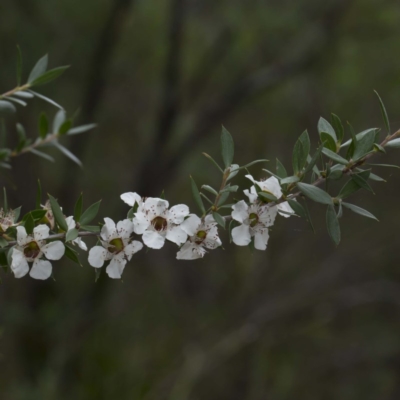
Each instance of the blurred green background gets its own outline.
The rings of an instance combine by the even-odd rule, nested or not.
[[[400,318],[399,220],[400,173],[394,169],[377,172],[389,181],[373,185],[378,194],[357,193],[351,201],[369,210],[381,220],[380,224],[346,212],[342,227],[342,243],[336,250],[325,231],[324,207],[312,206],[316,230],[315,236],[303,220],[277,218],[267,251],[251,253],[249,249],[229,246],[193,263],[175,260],[176,247],[170,243],[161,251],[139,252],[125,270],[122,283],[103,276],[94,284],[94,271],[85,260],[83,269],[67,261],[55,263],[56,281],[37,282],[27,277],[19,281],[3,273],[0,293],[0,398],[5,400],[98,399],[194,400],[333,399],[400,399]],[[13,206],[34,207],[37,177],[45,190],[58,198],[69,216],[78,195],[83,189],[87,206],[102,197],[101,217],[124,218],[128,209],[118,195],[131,190],[147,196],[158,196],[163,189],[171,203],[184,202],[195,210],[188,177],[191,173],[199,184],[217,185],[220,178],[201,152],[219,157],[219,136],[221,123],[231,131],[236,143],[236,163],[243,164],[258,158],[281,159],[289,168],[292,148],[298,135],[307,127],[317,146],[317,118],[335,113],[359,130],[383,125],[373,88],[383,96],[394,130],[400,126],[399,94],[400,74],[400,2],[393,0],[278,0],[57,0],[2,0],[0,7],[0,92],[14,87],[16,44],[20,45],[24,57],[25,77],[38,58],[49,52],[50,68],[71,63],[71,69],[55,83],[38,90],[62,104],[71,114],[80,108],[78,123],[98,122],[96,130],[64,143],[84,161],[83,170],[58,153],[55,165],[27,154],[14,161],[12,172],[2,171],[0,184],[7,186]],[[25,111],[19,108],[18,117],[32,136],[37,135],[37,117],[42,109],[52,116],[57,109],[35,99]],[[392,151],[383,162],[396,163],[399,155]],[[258,165],[251,170],[258,179],[262,177]]]

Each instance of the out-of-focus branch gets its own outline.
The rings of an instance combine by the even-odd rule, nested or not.
[[[178,168],[183,158],[190,153],[193,148],[193,144],[197,142],[213,132],[214,127],[223,123],[226,118],[245,103],[256,96],[273,89],[290,77],[300,73],[321,56],[321,52],[334,38],[337,26],[352,2],[347,0],[341,0],[335,2],[332,6],[327,8],[317,21],[303,37],[287,47],[288,51],[275,63],[243,78],[233,85],[215,101],[210,103],[198,116],[192,124],[193,128],[179,145],[174,146],[174,152],[168,156],[163,152],[157,151],[157,159],[152,159],[152,165],[148,164],[148,168],[145,172],[138,175],[139,184],[132,185],[140,190],[147,189],[146,182],[151,182],[152,192],[159,192],[168,180],[173,178],[174,173]],[[153,194],[146,191],[146,194]]]
[[[154,175],[158,166],[158,160],[162,159],[165,146],[171,136],[178,115],[180,103],[179,87],[182,59],[182,55],[183,33],[185,17],[185,4],[186,0],[172,0],[171,5],[169,26],[168,39],[169,44],[164,73],[164,78],[160,108],[158,113],[156,130],[151,149],[148,155],[144,159],[142,165],[139,169],[139,181],[137,188],[140,192],[149,193],[149,180],[145,178],[149,174]]]

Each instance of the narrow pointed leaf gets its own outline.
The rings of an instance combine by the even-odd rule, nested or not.
[[[86,225],[92,221],[96,216],[98,213],[100,207],[101,201],[101,200],[93,204],[81,215],[80,222],[81,225]]]
[[[344,133],[344,129],[341,121],[339,117],[333,113],[331,113],[331,117],[332,125],[336,133],[338,143],[340,143],[343,141]]]
[[[64,73],[67,68],[68,70],[69,66],[61,66],[63,67],[58,67],[48,71],[39,76],[31,82],[30,81],[30,86],[36,86],[45,84],[50,82],[54,80]]]
[[[79,232],[78,229],[74,228],[74,229],[69,230],[66,235],[66,241],[68,242],[74,240],[78,237]]]
[[[72,153],[66,148],[59,143],[55,141],[53,141],[52,144],[58,149],[66,156],[69,158],[79,166],[81,167],[83,166],[81,161]]]
[[[213,212],[212,214],[214,219],[219,225],[225,229],[225,227],[226,223],[224,218],[218,213],[217,212]]]
[[[73,135],[83,133],[93,129],[98,126],[96,125],[98,124],[86,124],[88,125],[84,125],[72,128],[68,130],[67,134],[69,135]]]
[[[334,129],[330,123],[322,117],[321,116],[318,122],[318,131],[320,135],[324,132],[331,136],[334,142],[336,143],[337,141],[337,137]],[[322,136],[321,139],[322,141]]]
[[[45,153],[35,149],[30,149],[29,152],[46,160],[54,163],[55,161],[53,157]]]
[[[39,93],[32,90],[29,90],[29,92],[33,94],[37,97],[62,110],[64,109],[63,107],[51,99]]]
[[[206,213],[205,208],[203,202],[201,198],[200,193],[196,184],[193,178],[191,177],[190,176],[191,182],[191,187],[193,196],[195,201],[202,212],[204,214]]]
[[[276,173],[279,177],[284,178],[286,178],[288,174],[283,164],[277,159],[276,160]]]
[[[35,65],[30,74],[28,78],[28,83],[31,84],[35,79],[44,74],[47,69],[48,61],[48,56],[47,54],[41,58]]]
[[[226,168],[227,168],[231,165],[232,165],[234,154],[234,143],[233,139],[231,135],[226,129],[223,125],[222,130],[221,137],[222,157],[225,167]]]
[[[297,186],[302,193],[313,201],[328,205],[332,204],[332,199],[330,195],[328,193],[321,189],[313,185],[298,182]]]
[[[43,112],[42,112],[39,118],[39,137],[42,139],[44,139],[47,135],[49,132],[49,126],[47,117],[45,113]]]
[[[81,193],[75,205],[74,212],[74,218],[76,222],[80,222],[81,214],[82,216],[83,204],[83,194]]]
[[[387,112],[383,102],[380,96],[376,90],[374,90],[375,93],[379,101],[382,115],[386,129],[387,129],[388,135],[391,132],[389,120]]]
[[[332,151],[327,148],[322,149],[322,153],[334,161],[335,161],[341,164],[346,165],[350,162],[338,154]]]
[[[373,214],[366,210],[360,207],[349,203],[343,202],[340,203],[345,207],[358,214],[364,216],[368,218],[374,219],[377,221],[379,221]]]
[[[66,222],[62,211],[57,201],[54,197],[49,194],[48,195],[52,211],[56,222],[61,229],[66,232],[68,231],[68,226]]]
[[[326,221],[328,232],[330,236],[336,245],[340,244],[341,236],[340,227],[338,219],[335,211],[333,206],[329,205],[327,209],[326,216]]]

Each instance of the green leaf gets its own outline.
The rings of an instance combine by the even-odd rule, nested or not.
[[[301,179],[297,176],[290,176],[288,177],[287,177],[281,180],[280,184],[282,185],[292,183],[297,182]]]
[[[74,229],[69,230],[66,235],[66,241],[68,242],[74,240],[78,237],[79,232],[78,229],[74,228]]]
[[[47,160],[51,162],[55,162],[54,158],[51,156],[45,153],[35,149],[30,149],[29,152]]]
[[[203,214],[205,214],[206,213],[203,202],[201,198],[200,193],[194,180],[190,175],[191,183],[192,193],[195,201]]]
[[[8,101],[2,100],[0,100],[0,113],[7,114],[12,114],[16,112],[16,109],[14,105]]]
[[[83,265],[80,262],[78,257],[78,253],[73,249],[70,246],[66,245],[65,246],[65,256],[69,258],[72,261],[76,263],[81,266]]]
[[[39,125],[39,136],[41,139],[45,139],[49,131],[49,126],[47,117],[45,113],[43,112],[42,112],[39,118],[39,122],[38,127]]]
[[[59,128],[57,133],[61,135],[63,135],[67,133],[71,127],[72,126],[72,122],[71,120],[67,120],[62,123],[62,124]]]
[[[74,212],[74,219],[76,222],[80,222],[81,214],[82,216],[83,202],[83,193],[81,193],[75,205]]]
[[[96,233],[100,232],[100,228],[101,227],[97,226],[81,225],[81,229],[85,231]]]
[[[203,189],[211,193],[216,196],[218,195],[218,193],[215,189],[208,185],[202,185],[201,189]]]
[[[374,166],[385,167],[390,167],[400,169],[400,166],[387,164],[375,164],[369,163],[368,165]]]
[[[226,129],[223,125],[222,127],[221,139],[222,153],[222,157],[225,167],[226,168],[227,168],[232,165],[234,154],[234,143],[233,139],[231,135]]]
[[[21,98],[25,99],[29,99],[34,98],[34,95],[30,93],[29,92],[24,90],[20,90],[20,91],[14,93],[13,96],[21,97]]]
[[[17,223],[20,215],[21,207],[21,206],[13,210],[14,212],[14,223]]]
[[[36,209],[40,209],[41,205],[42,192],[41,183],[39,179],[38,178],[37,184],[36,201]]]
[[[0,248],[4,248],[4,247],[8,246],[8,241],[2,237],[0,237]]]
[[[238,192],[236,191],[240,188],[238,187],[240,186],[236,185],[231,186],[229,185],[219,192],[222,193],[229,192],[227,193]]]
[[[375,139],[375,131],[371,130],[364,135],[359,139],[358,139],[356,148],[353,154],[353,159],[356,160],[360,159],[372,150]]]
[[[4,212],[8,213],[8,202],[6,189],[7,188],[3,187],[3,206]]]
[[[7,99],[8,100],[25,107],[26,105],[27,107],[27,103],[24,101],[19,99],[13,98],[15,97],[8,96]]]
[[[276,174],[281,178],[286,178],[287,176],[287,172],[283,164],[277,159],[276,160]]]
[[[385,147],[394,148],[399,148],[400,146],[400,138],[395,138],[397,139],[394,139],[388,142],[385,146]]]
[[[70,159],[80,167],[82,168],[82,162],[72,153],[66,148],[56,141],[53,141],[52,144],[66,156]]]
[[[296,174],[301,171],[304,167],[307,161],[307,156],[309,155],[310,147],[310,142],[309,135],[306,129],[300,136],[296,142],[293,151],[292,160],[294,173]]]
[[[332,199],[330,195],[328,193],[321,189],[313,185],[298,182],[297,186],[302,193],[309,198],[314,201],[319,203],[331,205],[332,203]]]
[[[256,160],[249,163],[239,168],[239,170],[245,169],[249,167],[258,163],[268,162],[270,160],[264,159],[259,159],[261,160]]]
[[[371,192],[374,193],[372,189],[368,183],[363,177],[358,174],[353,174],[352,173],[351,178],[359,187]]]
[[[320,176],[320,173],[317,167],[316,168],[316,163],[318,159],[321,154],[322,150],[324,147],[325,142],[323,142],[318,148],[312,157],[310,155],[307,160],[308,164],[306,168],[304,173],[307,173],[312,170],[318,175],[316,176]]]
[[[222,206],[228,198],[230,193],[228,192],[223,192],[220,197],[219,202],[218,200],[217,207],[218,207]]]
[[[56,114],[53,120],[52,129],[52,133],[58,133],[59,129],[66,119],[66,114],[65,110],[59,110]]]
[[[388,115],[386,109],[382,100],[380,96],[376,90],[374,90],[375,93],[379,101],[381,111],[385,126],[389,135],[391,131],[390,126]]]
[[[24,224],[27,234],[32,234],[34,229],[35,225],[34,219],[31,213],[29,213],[27,218],[26,219]]]
[[[351,159],[352,158],[357,146],[357,138],[355,134],[354,130],[352,126],[348,121],[347,123],[349,127],[351,137],[349,149],[348,150],[346,156],[347,159]]]
[[[65,70],[69,68],[69,66],[62,66],[50,70],[46,72],[39,76],[31,82],[30,81],[30,86],[36,86],[45,84],[50,82],[57,78],[64,73]]]
[[[307,214],[305,210],[301,204],[297,201],[290,199],[288,199],[288,203],[295,213],[297,215],[307,220],[308,219]]]
[[[324,147],[325,147],[332,151],[332,152],[336,152],[337,148],[336,143],[332,137],[328,133],[324,132],[323,131],[320,135],[321,142],[324,143]]]
[[[331,117],[332,125],[336,133],[338,143],[340,143],[343,141],[344,135],[344,129],[341,121],[339,117],[333,113],[331,113]]]
[[[212,213],[214,219],[219,225],[225,229],[225,224],[226,224],[225,220],[219,213],[215,212]]]
[[[29,90],[29,94],[30,93],[39,98],[60,109],[63,110],[63,107],[59,105],[59,104],[47,97],[43,95],[32,90]]]
[[[100,277],[102,270],[102,268],[95,268],[95,283],[97,282]]]
[[[266,201],[265,200],[269,202],[271,201],[275,202],[279,199],[277,197],[270,193],[267,193],[262,191],[258,191],[258,196],[262,201]]]
[[[101,200],[93,204],[81,215],[80,222],[81,225],[85,225],[89,223],[95,218],[98,213],[101,202]]]
[[[375,143],[374,144],[374,150],[376,150],[382,153],[386,153],[386,151],[384,147],[379,144]]]
[[[66,222],[62,211],[57,201],[54,197],[49,194],[48,195],[52,211],[56,222],[61,229],[66,232],[68,231],[68,226]]]
[[[322,139],[321,133],[326,133],[330,136],[331,136],[336,146],[337,138],[337,137],[334,129],[330,123],[322,117],[321,116],[318,122],[318,131],[321,137],[322,142],[323,141],[326,139]]]
[[[327,209],[326,217],[326,221],[328,232],[330,236],[336,245],[340,244],[341,236],[340,227],[338,219],[335,211],[333,205],[329,205]]]
[[[17,74],[16,72],[17,80],[17,86],[19,86],[21,85],[22,77],[22,54],[19,46],[17,44]]]
[[[369,218],[374,219],[377,221],[379,221],[373,214],[366,210],[362,208],[352,204],[344,202],[341,202],[342,205],[347,208],[356,213]]]
[[[91,123],[93,124],[89,124],[76,127],[68,130],[67,134],[70,135],[74,135],[86,132],[95,128],[98,125]]]
[[[322,153],[331,159],[341,164],[346,165],[350,162],[338,154],[332,151],[327,148],[322,149]]]
[[[48,56],[47,54],[41,58],[35,65],[30,74],[28,78],[28,83],[30,84],[36,79],[45,73],[48,63]]]
[[[36,209],[27,214],[24,218],[30,215],[32,216],[35,222],[40,220],[46,215],[47,211],[48,210],[42,209]]]

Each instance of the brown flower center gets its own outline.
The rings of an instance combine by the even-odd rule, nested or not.
[[[197,244],[201,244],[203,242],[207,235],[207,232],[205,231],[198,231],[196,235],[196,238],[195,243]]]
[[[110,246],[108,247],[108,251],[111,253],[118,253],[124,249],[124,245],[122,239],[120,238],[117,238],[113,239],[109,242]]]
[[[151,223],[156,231],[162,231],[166,229],[168,224],[166,219],[162,217],[158,216],[153,219]]]
[[[257,225],[259,218],[257,214],[255,213],[250,213],[249,218],[250,222],[250,226],[253,227],[255,227]]]
[[[35,241],[32,241],[25,246],[23,251],[26,258],[35,259],[40,253],[40,249],[38,245]]]

